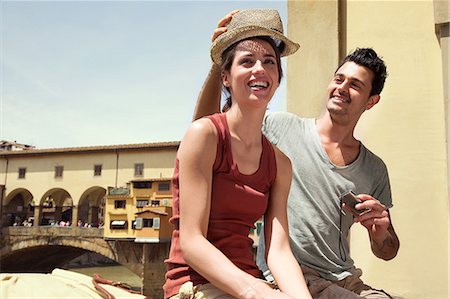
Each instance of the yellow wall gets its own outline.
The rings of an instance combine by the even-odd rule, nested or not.
[[[119,152],[117,180],[116,176],[116,165],[117,157],[115,153],[92,153],[82,154],[69,152],[61,155],[53,155],[14,157],[8,157],[8,173],[5,175],[6,160],[0,158],[0,184],[6,184],[5,199],[11,191],[20,188],[24,188],[30,191],[36,203],[40,202],[45,193],[52,188],[61,188],[67,191],[72,198],[74,205],[77,205],[83,193],[89,188],[99,186],[106,188],[110,186],[117,186],[125,186],[130,180],[137,179],[134,175],[134,163],[144,163],[144,174],[142,178],[170,178],[173,174],[176,149],[168,149],[166,150],[152,150],[140,152]],[[55,178],[55,165],[64,165],[63,178]],[[103,164],[102,176],[94,176],[94,164]],[[26,179],[18,179],[18,167],[26,167]]]
[[[108,196],[105,205],[105,214],[104,237],[107,238],[128,238],[130,239],[135,237],[135,230],[132,229],[132,223],[135,218],[134,216],[136,209],[133,197],[129,196]],[[120,220],[127,221],[127,229],[110,229],[110,223],[115,220]],[[126,204],[125,208],[121,208],[115,209],[115,200],[126,200]]]
[[[385,161],[388,167],[392,186],[394,207],[391,211],[393,222],[401,242],[399,254],[394,260],[387,262],[375,258],[370,251],[367,232],[358,225],[353,229],[351,239],[352,254],[357,266],[364,270],[363,279],[368,283],[407,298],[449,298],[449,208],[447,154],[447,129],[444,91],[448,84],[444,86],[443,66],[448,72],[448,60],[442,61],[442,48],[436,35],[433,2],[429,1],[339,1],[305,1],[288,1],[288,31],[290,36],[303,45],[299,53],[288,59],[287,109],[302,116],[317,116],[325,101],[325,87],[337,65],[336,57],[342,56],[343,48],[347,53],[358,47],[372,47],[384,57],[390,74],[388,78],[379,104],[363,115],[356,132],[358,138]]]

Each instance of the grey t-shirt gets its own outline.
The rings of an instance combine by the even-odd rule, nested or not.
[[[266,115],[263,131],[267,138],[291,159],[293,171],[293,176],[288,201],[288,208],[289,232],[292,251],[299,263],[315,270],[324,278],[330,280],[341,280],[355,272],[354,262],[349,255],[349,245],[347,237],[354,217],[349,212],[342,211],[339,196],[345,192],[351,190],[356,194],[369,194],[390,208],[392,204],[390,185],[386,167],[382,160],[370,151],[361,142],[359,155],[354,162],[346,166],[336,166],[329,159],[321,143],[314,119],[307,119],[285,112],[277,112]],[[257,262],[263,273],[268,270],[264,257],[264,240],[262,237],[258,247]]]

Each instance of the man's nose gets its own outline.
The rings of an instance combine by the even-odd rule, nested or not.
[[[342,81],[340,84],[339,84],[337,88],[339,92],[344,93],[348,93],[349,87],[349,81],[347,80]]]

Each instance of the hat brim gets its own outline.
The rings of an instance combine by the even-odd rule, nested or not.
[[[272,30],[268,28],[257,26],[246,26],[233,29],[222,34],[218,36],[211,46],[210,51],[212,61],[217,64],[221,64],[222,60],[222,53],[229,47],[235,43],[248,38],[262,36],[268,36],[275,39],[282,41],[285,45],[284,49],[280,54],[282,57],[290,55],[296,52],[300,48],[299,44],[292,41],[276,30]]]

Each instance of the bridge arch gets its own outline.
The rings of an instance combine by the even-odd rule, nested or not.
[[[94,186],[85,190],[81,196],[79,201],[77,215],[77,219],[79,224],[89,224],[93,226],[98,226],[104,223],[104,208],[105,202],[104,198],[106,194],[106,189],[100,186]]]
[[[88,252],[95,252],[112,260],[118,262],[118,258],[112,247],[102,238],[103,233],[101,229],[94,228],[90,229],[84,228],[62,227],[12,227],[3,232],[8,238],[8,242],[4,242],[5,246],[0,249],[0,261],[2,265],[2,271],[12,271],[39,272],[51,270],[56,267],[60,267],[77,257]]]
[[[28,218],[32,216],[34,212],[33,197],[32,193],[28,190],[24,188],[17,188],[12,191],[7,195],[3,204],[1,225],[3,226],[24,225],[24,221],[26,223]]]
[[[62,222],[68,224],[72,223],[72,218],[73,202],[72,198],[70,194],[67,190],[60,188],[53,188],[44,193],[38,204],[39,212],[35,214],[36,220],[39,225],[49,225],[58,223]]]

